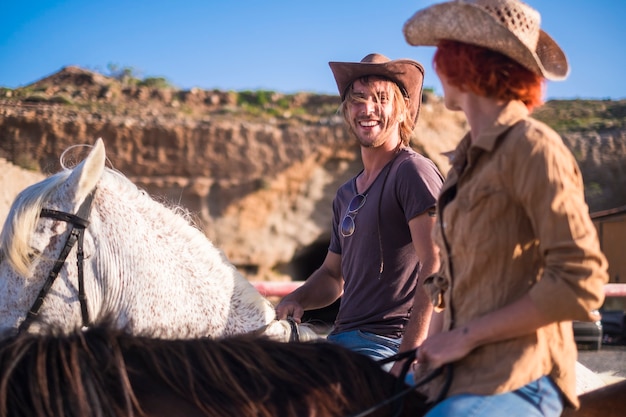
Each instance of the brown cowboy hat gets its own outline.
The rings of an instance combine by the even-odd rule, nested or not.
[[[530,70],[548,79],[556,81],[565,79],[569,73],[569,67],[565,54],[556,42],[540,28],[540,13],[519,0],[458,0],[433,5],[417,12],[404,24],[403,31],[407,42],[412,45],[421,45],[436,46],[439,40],[452,40],[481,46],[504,54]]]
[[[422,93],[424,70],[422,66],[414,60],[406,59],[391,60],[383,55],[375,53],[366,56],[359,62],[329,62],[332,71],[342,100],[344,99],[349,88],[355,80],[365,76],[379,76],[389,79],[394,82],[399,86],[405,97],[409,99],[409,108],[413,121],[416,122],[418,116]]]

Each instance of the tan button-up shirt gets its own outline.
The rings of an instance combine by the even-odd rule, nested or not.
[[[545,375],[550,375],[572,405],[579,406],[575,388],[575,364],[577,353],[571,326],[571,320],[592,321],[590,311],[601,307],[604,295],[603,286],[608,280],[606,259],[600,250],[597,234],[585,203],[582,177],[576,162],[558,134],[546,125],[530,117],[522,102],[510,102],[490,127],[471,143],[469,133],[461,142],[452,156],[453,166],[443,187],[439,202],[439,221],[433,233],[440,248],[442,265],[439,279],[429,280],[426,286],[436,304],[445,309],[444,330],[459,327],[475,318],[509,304],[528,293],[541,312],[554,322],[527,336],[481,346],[454,364],[454,375],[449,393],[495,394],[515,390]],[[433,395],[438,393],[440,378],[431,389]]]

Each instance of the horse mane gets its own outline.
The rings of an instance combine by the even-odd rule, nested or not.
[[[106,345],[107,338],[78,332],[65,336],[55,332],[43,335],[23,334],[2,341],[0,349],[0,416],[47,416],[70,417],[88,416],[107,417],[132,416],[134,412],[140,410],[139,404],[133,394],[125,368],[122,353],[117,345]]]
[[[57,188],[61,184],[67,179],[72,171],[64,170],[28,187],[18,194],[11,207],[0,235],[0,259],[5,260],[21,275],[26,275],[34,255],[29,243],[31,237],[34,233],[40,213],[44,203]]]
[[[40,213],[46,202],[62,183],[67,180],[72,171],[68,169],[64,169],[28,187],[19,193],[12,204],[0,236],[0,256],[7,260],[18,273],[26,276],[34,255],[28,241],[33,234],[40,217]],[[168,205],[153,198],[146,192],[138,187],[121,173],[106,167],[102,178],[107,177],[107,181],[112,181],[116,190],[123,190],[128,195],[142,196],[155,202],[153,210],[157,207],[158,215],[167,215],[168,222],[173,222],[172,227],[178,227],[183,232],[189,229],[181,226],[190,226],[201,234],[202,233],[192,221],[188,210],[180,206]],[[198,235],[189,235],[185,237],[192,239],[199,239]]]
[[[343,416],[366,409],[392,396],[398,384],[397,379],[383,370],[370,358],[326,341],[286,343],[249,335],[238,335],[217,340],[208,338],[177,340],[133,336],[104,324],[87,330],[64,335],[56,332],[18,335],[0,342],[0,417],[24,416],[37,417],[53,415],[59,417],[97,416],[106,417],[141,415],[164,416],[166,408],[186,407],[196,412],[186,415],[261,417],[286,416]],[[391,406],[385,406],[370,416],[390,415]],[[404,400],[416,409],[414,392]],[[175,404],[183,399],[183,405]]]

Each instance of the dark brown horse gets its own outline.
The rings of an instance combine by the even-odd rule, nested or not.
[[[165,340],[131,335],[108,327],[100,327],[64,335],[49,333],[36,335],[24,334],[0,341],[0,416],[57,417],[85,417],[151,416],[155,417],[234,416],[272,417],[277,416],[338,416],[361,415],[364,410],[375,408],[368,416],[421,416],[425,409],[423,397],[414,391],[389,404],[384,403],[405,386],[369,358],[325,341],[296,343],[285,343],[245,335],[221,339]]]
[[[100,326],[83,332],[79,331],[66,335],[51,331],[43,334],[22,334],[0,342],[0,417],[120,417],[143,416],[152,417],[241,416],[268,417],[421,416],[428,410],[423,397],[380,368],[380,364],[366,357],[325,341],[298,343],[286,343],[245,335],[220,339],[165,340],[132,335],[108,326]],[[582,395],[580,411],[566,410],[563,417],[614,417],[626,415],[626,380]],[[403,391],[399,401],[389,401]]]
[[[626,416],[626,380],[610,384],[605,387],[588,392],[583,394],[579,397],[581,405],[580,409],[576,410],[568,409],[563,412],[562,417],[622,417]]]

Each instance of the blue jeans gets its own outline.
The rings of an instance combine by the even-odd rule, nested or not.
[[[559,417],[563,409],[563,399],[559,390],[549,377],[545,376],[528,384],[515,391],[501,394],[484,396],[465,394],[455,395],[445,399],[427,413],[425,417],[447,417],[452,416],[475,417],[499,417],[503,416],[510,417]]]
[[[358,330],[352,330],[329,335],[327,339],[332,342],[343,346],[353,351],[366,355],[375,360],[383,359],[394,355],[398,352],[402,338],[396,339]],[[393,365],[393,361],[380,366],[388,372]]]

